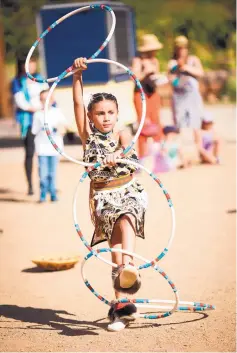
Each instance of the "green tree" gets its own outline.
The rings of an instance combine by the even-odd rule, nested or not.
[[[143,1],[126,0],[123,2],[135,7],[136,11],[137,25],[139,32],[137,33],[151,32],[157,35],[162,42],[165,43],[164,49],[159,53],[161,60],[167,62],[168,58],[172,55],[173,40],[176,35],[182,34],[187,36],[191,41],[193,51],[200,55],[207,66],[214,65],[215,61],[215,51],[219,51],[225,53],[227,48],[231,45],[230,40],[232,34],[235,30],[236,21],[235,16],[235,1],[229,0],[225,1],[217,0],[149,0],[149,2]],[[223,56],[223,62],[227,62],[224,54]]]
[[[5,36],[6,48],[7,56],[8,60],[13,60],[16,56],[23,53],[27,53],[31,44],[36,40],[35,16],[40,7],[45,4],[46,0],[39,0],[35,1],[29,0],[23,0],[19,1],[15,0],[2,0],[3,14],[3,21]]]
[[[176,35],[183,34],[189,38],[192,45],[192,51],[199,55],[206,67],[224,67],[229,68],[234,67],[233,59],[235,58],[235,45],[233,39],[235,32],[236,21],[235,14],[235,0],[151,0],[147,1],[143,0],[123,0],[124,3],[134,8],[136,13],[136,19],[138,38],[140,33],[149,32],[156,34],[165,45],[159,53],[162,69],[165,69],[167,61],[172,54],[173,46],[173,40]],[[35,22],[36,15],[42,5],[52,3],[63,3],[68,2],[64,0],[0,0],[2,7],[6,46],[7,58],[10,61],[14,59],[17,53],[27,52],[37,36]],[[94,2],[90,0],[69,0],[68,3],[77,2]]]

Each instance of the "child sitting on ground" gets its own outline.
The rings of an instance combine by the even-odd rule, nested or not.
[[[48,138],[44,129],[44,108],[48,92],[48,90],[43,90],[40,95],[40,99],[42,104],[42,110],[35,112],[33,117],[32,134],[35,135],[35,146],[36,152],[38,156],[40,187],[40,196],[39,203],[46,201],[47,193],[50,193],[51,201],[54,202],[58,200],[56,189],[56,174],[57,166],[59,158],[59,154],[52,145]],[[48,112],[48,118],[50,130],[52,131],[52,136],[55,142],[62,151],[63,148],[63,138],[61,134],[62,130],[66,125],[66,121],[61,111],[58,107],[53,106],[54,99],[51,97],[50,106]]]
[[[204,117],[202,121],[202,125],[201,130],[198,134],[197,137],[197,142],[199,154],[202,163],[213,164],[219,164],[220,160],[219,159],[219,150],[220,142],[215,131],[214,126],[213,118],[212,118],[211,114],[206,112]]]
[[[166,172],[174,170],[178,168],[182,168],[187,167],[189,163],[184,157],[178,139],[179,131],[177,127],[173,126],[165,126],[163,129],[163,134],[164,136],[163,141],[161,141],[155,154],[154,162],[154,166],[153,173],[157,173]]]

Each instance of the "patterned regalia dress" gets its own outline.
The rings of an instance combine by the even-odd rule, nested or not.
[[[95,229],[91,244],[93,246],[107,240],[110,241],[114,226],[119,217],[126,214],[130,214],[135,217],[136,235],[144,239],[144,222],[145,212],[147,208],[147,194],[141,184],[134,178],[124,185],[111,189],[96,191],[92,188],[93,182],[110,181],[132,175],[137,168],[132,165],[119,163],[112,167],[106,166],[102,166],[90,172],[89,176],[91,180],[90,205],[91,214]],[[105,158],[106,155],[116,152],[121,146],[112,133],[104,134],[94,128],[86,142],[83,160],[88,163],[94,163]],[[134,149],[125,158],[138,163],[138,159]]]

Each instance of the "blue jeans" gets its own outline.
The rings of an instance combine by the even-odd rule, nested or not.
[[[54,201],[57,199],[56,190],[56,173],[58,161],[58,156],[38,156],[39,166],[40,189],[40,201],[45,201],[47,193],[49,192],[51,196],[51,200]]]

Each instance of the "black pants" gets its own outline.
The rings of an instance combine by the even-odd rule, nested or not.
[[[24,165],[29,189],[30,188],[32,188],[32,176],[33,158],[35,149],[34,142],[34,136],[31,131],[31,127],[29,127],[27,133],[27,134],[24,140],[25,154],[25,163]]]

